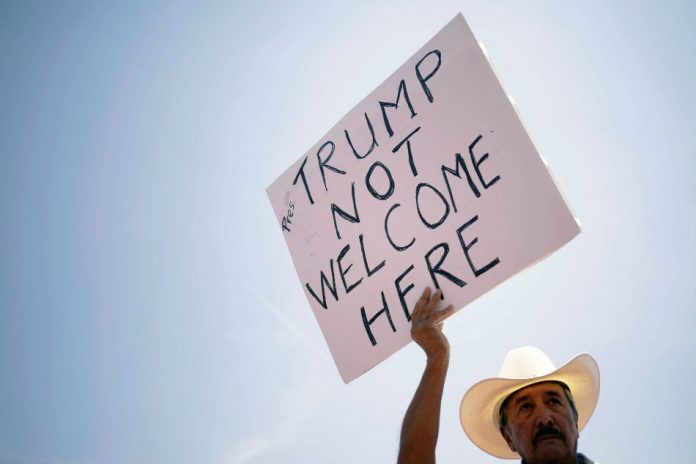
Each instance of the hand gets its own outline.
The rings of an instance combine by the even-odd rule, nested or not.
[[[449,343],[442,330],[445,319],[454,312],[454,308],[451,304],[445,309],[441,311],[435,311],[442,298],[442,292],[438,289],[433,294],[427,286],[416,304],[411,316],[411,334],[412,338],[425,352],[428,358],[435,356],[449,354]]]

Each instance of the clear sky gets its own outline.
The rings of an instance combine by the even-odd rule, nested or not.
[[[172,2],[2,2],[0,14],[0,462],[27,464],[195,463],[230,464],[395,462],[401,419],[422,372],[425,356],[413,343],[348,386],[342,383],[302,290],[264,189],[354,106],[460,11],[486,49],[507,92],[513,96],[526,126],[584,230],[555,255],[510,280],[451,318],[444,327],[453,347],[443,404],[438,462],[497,462],[470,443],[458,424],[461,394],[476,381],[496,375],[505,352],[519,345],[538,344],[560,365],[579,352],[592,352],[601,367],[602,388],[596,413],[580,439],[580,450],[602,463],[645,462],[688,463],[696,453],[696,414],[690,412],[696,374],[696,70],[696,6],[693,2],[594,1]]]

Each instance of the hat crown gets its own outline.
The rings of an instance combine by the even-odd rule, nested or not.
[[[499,377],[510,379],[527,379],[541,377],[555,371],[556,367],[547,355],[543,351],[536,347],[532,346],[527,346],[510,350],[505,357],[499,373]]]

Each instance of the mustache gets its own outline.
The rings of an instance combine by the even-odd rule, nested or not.
[[[553,426],[549,425],[544,425],[534,434],[533,438],[533,442],[534,446],[542,437],[549,435],[555,436],[564,439],[562,432],[557,428]]]

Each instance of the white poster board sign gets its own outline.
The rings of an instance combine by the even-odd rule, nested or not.
[[[410,342],[410,312],[425,285],[442,289],[448,303],[459,309],[516,273],[552,253],[579,233],[579,228],[461,13],[339,122],[266,190],[289,248],[299,279],[344,381],[348,383]]]

